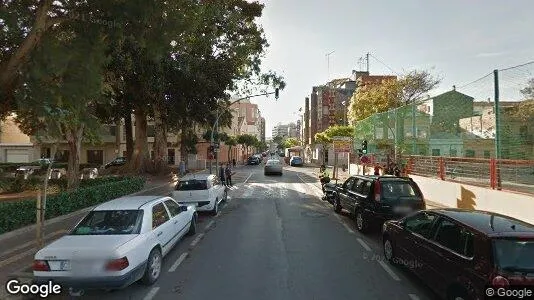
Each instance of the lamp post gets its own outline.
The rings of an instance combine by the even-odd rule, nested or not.
[[[253,95],[240,98],[231,102],[229,105],[230,106],[245,99],[248,99],[253,97],[264,96],[274,94],[277,100],[279,96],[279,90],[277,87],[274,92],[270,92]],[[217,100],[217,106],[216,119],[212,127],[211,133],[210,144],[213,148],[214,146],[214,132],[216,129],[218,134],[218,124],[220,116],[218,106],[219,100]],[[217,170],[219,163],[219,156],[215,154],[216,164],[216,170]],[[210,161],[210,166],[209,171],[211,175],[212,173],[212,165]],[[218,138],[218,142],[220,142],[219,140]],[[217,152],[218,154],[218,149]]]

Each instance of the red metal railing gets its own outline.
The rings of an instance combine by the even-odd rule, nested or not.
[[[494,159],[451,157],[423,156],[410,156],[406,158],[405,173],[429,177],[435,177],[440,179],[487,187],[500,190],[502,189],[532,194],[534,194],[534,160],[524,160]]]

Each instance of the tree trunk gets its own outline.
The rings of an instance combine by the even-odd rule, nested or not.
[[[35,20],[31,27],[32,29],[22,42],[22,43],[8,59],[0,67],[0,88],[7,92],[16,80],[18,76],[17,72],[27,60],[29,55],[40,42],[43,35],[52,24],[46,22],[50,20],[48,13],[54,0],[45,0],[40,3],[38,8],[37,8]]]
[[[164,174],[167,168],[168,162],[166,158],[168,153],[167,148],[167,127],[161,111],[159,105],[154,105],[153,110],[154,110],[155,128],[154,151],[154,164],[155,172],[159,174]]]
[[[131,161],[133,154],[134,143],[133,138],[133,131],[132,120],[131,111],[128,110],[124,116],[125,121],[125,125],[126,145],[126,153],[127,161]]]
[[[79,170],[80,158],[81,144],[83,136],[84,128],[83,124],[76,128],[66,129],[66,137],[69,149],[68,167],[67,180],[67,189],[72,190],[78,187],[79,181]]]
[[[182,128],[181,130],[180,137],[180,159],[184,161],[186,168],[187,171],[189,169],[188,160],[188,153],[186,144],[187,140],[187,136],[186,136],[188,133],[186,129]]]
[[[228,159],[228,161],[230,164],[232,160],[231,159],[231,153],[232,147],[230,144],[228,147],[228,151],[227,155]]]
[[[120,150],[121,148],[121,121],[120,119],[115,122],[115,139],[116,153],[116,157],[118,157],[122,156],[122,154]]]
[[[148,150],[147,127],[147,116],[145,111],[140,109],[135,109],[134,113],[135,121],[135,140],[134,149],[130,163],[129,161],[128,169],[132,172],[138,174],[143,174],[150,170],[149,169],[150,159]]]

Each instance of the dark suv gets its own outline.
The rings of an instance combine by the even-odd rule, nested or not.
[[[373,225],[377,224],[381,225],[384,221],[392,219],[398,219],[412,212],[426,208],[423,195],[419,187],[411,178],[388,176],[358,176],[351,176],[341,185],[336,188],[333,193],[333,204],[335,212],[339,213],[344,209],[350,212],[353,216],[356,222],[357,229],[361,232],[366,232]]]
[[[485,299],[486,288],[492,287],[497,288],[511,285],[526,286],[534,286],[534,225],[500,214],[482,211],[457,209],[434,209],[415,213],[400,220],[391,220],[383,224],[383,235],[384,257],[390,262],[406,266],[419,277],[439,295],[447,299]]]

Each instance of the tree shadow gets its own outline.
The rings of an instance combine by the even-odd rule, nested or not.
[[[476,203],[475,198],[476,200],[476,195],[471,191],[467,189],[463,186],[461,186],[461,190],[460,199],[457,199],[457,208],[473,210],[476,209]]]

